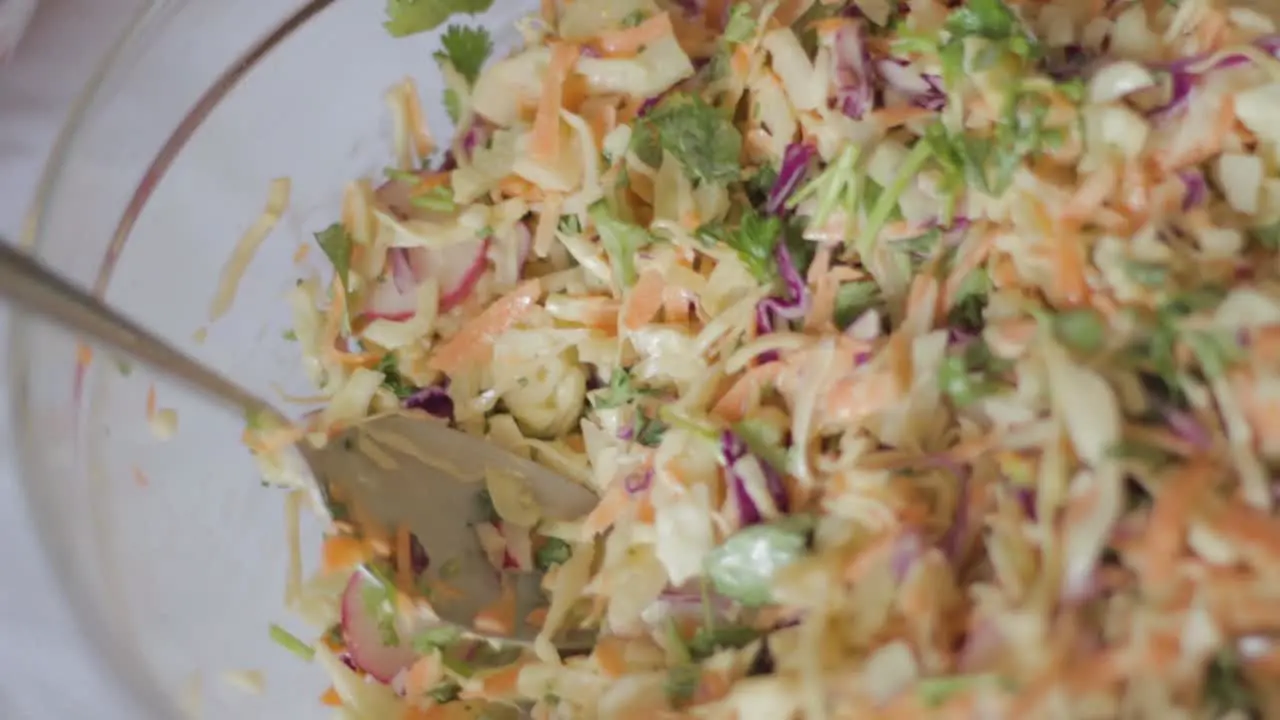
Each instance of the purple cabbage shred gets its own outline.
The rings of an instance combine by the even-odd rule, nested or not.
[[[874,71],[869,52],[863,36],[863,26],[859,23],[839,31],[835,42],[836,62],[836,86],[835,106],[843,113],[856,120],[862,119],[874,106]]]
[[[792,143],[785,151],[777,179],[770,190],[765,207],[766,214],[775,215],[783,214],[787,202],[803,182],[811,162],[816,155],[816,149],[810,145],[802,143]]]
[[[404,407],[423,411],[435,417],[453,422],[454,418],[454,404],[446,389],[439,386],[429,386],[419,390],[407,398],[403,402]]]

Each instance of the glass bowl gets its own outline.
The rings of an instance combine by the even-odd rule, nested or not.
[[[314,262],[294,263],[295,250],[337,217],[343,183],[360,175],[379,176],[392,157],[384,91],[407,75],[416,78],[432,129],[443,138],[449,126],[435,62],[437,32],[395,41],[382,29],[383,3],[372,0],[220,0],[215,2],[153,2],[137,17],[86,88],[50,159],[24,240],[46,261],[189,352],[266,397],[309,394],[296,350],[284,336],[290,322],[284,294],[299,276],[322,269]],[[206,717],[297,718],[320,716],[324,676],[268,640],[269,622],[301,631],[282,605],[287,553],[281,493],[260,487],[253,463],[239,441],[243,419],[100,351],[90,357],[74,337],[29,318],[16,316],[11,337],[15,428],[22,478],[35,526],[98,662],[131,700],[121,718],[172,718],[198,700]],[[235,242],[263,209],[271,179],[292,178],[291,208],[253,260],[228,315],[211,324],[207,316],[219,274]],[[533,0],[502,0],[485,17],[461,19],[490,26],[500,51],[516,42],[513,21],[537,5]],[[179,411],[177,436],[163,443],[149,431],[144,405],[153,386],[159,405]],[[261,696],[237,690],[219,677],[237,669],[263,671],[267,685]],[[319,527],[304,526],[304,558],[315,561]]]

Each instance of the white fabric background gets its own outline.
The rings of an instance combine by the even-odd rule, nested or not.
[[[8,425],[7,310],[0,305],[0,437],[0,572],[4,573],[0,588],[0,718],[19,720],[47,720],[76,717],[109,720],[123,716],[116,689],[107,682],[73,629],[67,606],[49,577],[20,493]],[[43,0],[32,27],[8,63],[0,66],[0,236],[16,240],[46,157],[68,109],[93,68],[139,5],[141,0]]]

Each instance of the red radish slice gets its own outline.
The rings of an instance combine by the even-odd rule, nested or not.
[[[430,277],[435,278],[440,288],[440,311],[446,312],[464,301],[471,293],[487,269],[487,253],[490,240],[486,239],[454,244],[439,248],[413,248],[408,250],[408,259],[416,277],[420,280]]]
[[[404,248],[389,248],[386,267],[395,285],[396,289],[402,293],[412,293],[417,286],[418,281],[409,258],[409,252]]]
[[[508,561],[518,570],[528,571],[533,569],[533,554],[531,532],[527,529],[518,527],[509,523],[503,523],[500,528],[506,544],[506,554],[503,562]]]
[[[417,302],[416,281],[406,291],[402,291],[391,277],[384,277],[376,282],[366,298],[362,315],[374,319],[383,319],[395,321],[405,321],[411,319],[416,312]]]
[[[382,683],[390,683],[402,670],[409,667],[418,657],[409,644],[407,636],[401,634],[401,645],[388,645],[383,642],[377,618],[370,613],[364,598],[365,589],[383,592],[361,569],[353,574],[342,596],[341,609],[341,625],[342,635],[353,663],[360,669]]]

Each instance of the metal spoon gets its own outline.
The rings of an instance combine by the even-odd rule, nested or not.
[[[342,497],[342,505],[359,508],[356,517],[369,518],[387,528],[406,526],[418,537],[430,559],[429,573],[445,576],[449,586],[459,591],[432,604],[440,618],[478,636],[497,641],[530,645],[538,631],[523,620],[541,601],[541,572],[520,573],[506,580],[516,582],[517,626],[509,637],[475,630],[475,615],[501,597],[502,582],[485,555],[472,528],[486,473],[504,473],[522,479],[547,520],[575,520],[591,510],[599,500],[595,494],[543,467],[480,439],[430,420],[392,414],[346,431],[320,448],[305,440],[294,445],[298,453],[285,458],[286,469],[312,488],[322,508],[338,507],[334,497]],[[23,308],[141,362],[223,404],[269,422],[290,423],[280,411],[266,401],[169,345],[6,243],[0,242],[0,294]],[[586,650],[594,644],[594,634],[571,631],[555,639],[555,646],[566,653]]]

